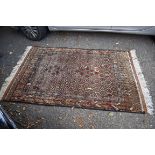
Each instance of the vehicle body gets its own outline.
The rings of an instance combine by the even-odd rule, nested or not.
[[[155,26],[21,26],[23,27],[19,27],[19,28],[23,33],[26,37],[32,40],[40,40],[46,36],[48,32],[49,31],[78,31],[95,32],[107,32],[120,33],[137,34],[144,35],[148,35],[155,36]]]
[[[17,128],[14,122],[13,123],[13,119],[12,121],[11,119],[1,106],[0,104],[0,129],[16,129]]]
[[[47,28],[51,31],[85,31],[92,32],[90,31],[106,32],[123,33],[139,34],[146,35],[155,35],[155,27],[153,26],[50,26]]]

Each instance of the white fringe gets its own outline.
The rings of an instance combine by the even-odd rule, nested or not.
[[[27,46],[27,47],[25,51],[17,63],[17,64],[13,69],[9,77],[6,78],[4,83],[1,88],[0,93],[0,100],[2,100],[4,94],[10,84],[12,80],[15,76],[19,68],[27,55],[32,47],[33,46]]]
[[[146,102],[147,112],[151,115],[153,115],[153,105],[152,98],[147,87],[147,85],[143,74],[138,60],[136,54],[136,50],[132,49],[134,50],[131,50],[130,52],[132,59],[137,75],[139,82],[144,96],[145,104]]]

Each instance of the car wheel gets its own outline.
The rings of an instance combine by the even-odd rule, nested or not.
[[[38,41],[45,37],[46,36],[48,31],[47,27],[41,26],[21,26],[20,29],[25,36],[29,39],[31,40]]]

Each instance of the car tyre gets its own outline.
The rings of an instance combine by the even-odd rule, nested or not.
[[[48,29],[47,27],[43,26],[21,26],[20,29],[25,36],[29,39],[34,41],[38,41],[42,39],[47,35]]]

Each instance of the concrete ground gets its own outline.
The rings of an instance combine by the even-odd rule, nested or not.
[[[79,48],[90,49],[118,49],[125,50],[136,49],[138,58],[140,62],[141,67],[151,93],[152,99],[155,105],[155,44],[152,39],[148,36],[121,34],[85,32],[53,32],[49,34],[46,38],[41,41],[37,42],[31,41],[27,39],[20,33],[8,27],[0,27],[0,88],[5,79],[10,73],[27,46],[34,46],[57,47]],[[120,112],[116,112],[97,110],[92,110],[75,108],[52,106],[46,106],[29,104],[19,103],[7,103],[1,102],[1,104],[15,122],[19,128],[155,128],[155,117],[148,114],[141,114]]]

